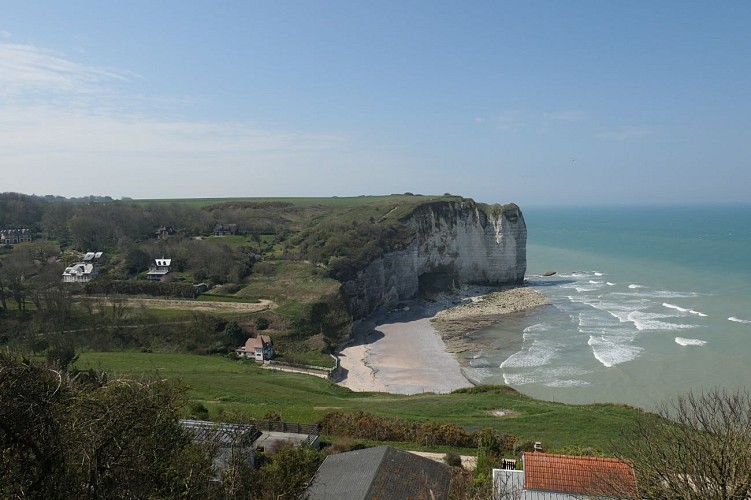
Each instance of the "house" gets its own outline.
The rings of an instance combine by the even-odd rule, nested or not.
[[[240,458],[248,465],[252,467],[255,462],[256,451],[274,450],[286,445],[298,447],[310,446],[316,449],[320,448],[319,430],[317,424],[307,424],[279,421],[269,421],[257,420],[241,424],[235,423],[219,423],[201,420],[183,419],[179,423],[189,434],[194,442],[211,452],[213,465],[217,474],[215,480],[220,481],[224,473],[232,463],[234,459]]]
[[[62,282],[67,283],[85,283],[91,281],[98,273],[99,264],[104,260],[104,256],[103,252],[87,252],[84,256],[81,262],[76,263],[66,268],[62,275]]]
[[[180,420],[181,426],[190,434],[192,439],[196,444],[204,446],[211,450],[212,456],[212,464],[217,475],[213,480],[220,481],[223,474],[232,463],[235,458],[239,457],[252,467],[255,462],[255,442],[263,434],[254,425],[248,424],[218,423],[199,420]]]
[[[274,355],[273,343],[270,337],[266,335],[260,335],[254,338],[248,338],[244,345],[236,349],[236,355],[239,357],[253,358],[257,361],[266,361],[272,359]]]
[[[538,500],[578,500],[590,498],[639,498],[634,469],[628,462],[612,458],[550,454],[538,452],[528,452],[523,455],[523,470],[493,469],[493,499]]]
[[[21,228],[19,229],[4,229],[0,230],[0,244],[5,245],[12,245],[32,241],[31,231],[26,228]]]
[[[381,446],[331,455],[326,458],[317,471],[301,498],[309,500],[324,500],[342,498],[354,500],[397,499],[417,498],[448,499],[451,479],[451,468],[439,462],[388,446]]]
[[[176,234],[176,230],[171,226],[162,226],[157,229],[154,233],[157,239],[165,239],[168,237]]]
[[[214,228],[213,234],[216,236],[220,236],[235,235],[238,233],[238,229],[237,224],[227,224],[217,223]]]
[[[150,266],[147,275],[147,279],[152,280],[163,280],[166,275],[170,272],[171,260],[163,257],[161,259],[159,258],[155,259]]]

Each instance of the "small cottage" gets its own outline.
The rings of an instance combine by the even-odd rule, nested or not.
[[[165,239],[171,236],[176,234],[176,230],[171,226],[162,226],[156,230],[154,234],[157,239]]]
[[[163,280],[166,275],[170,272],[171,260],[163,257],[155,259],[150,266],[149,270],[147,274],[147,279],[152,280]]]
[[[254,338],[248,338],[244,345],[236,349],[236,353],[238,357],[252,358],[261,362],[270,360],[274,357],[273,343],[270,337],[266,335],[260,335]]]
[[[215,236],[222,236],[235,235],[238,233],[238,229],[237,224],[229,224],[217,223],[214,228],[213,232]]]

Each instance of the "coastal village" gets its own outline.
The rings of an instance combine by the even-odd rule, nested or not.
[[[549,298],[526,281],[526,230],[521,209],[515,205],[489,206],[455,196],[424,199],[412,195],[379,199],[363,206],[362,213],[393,213],[402,206],[408,207],[395,223],[405,227],[405,240],[393,240],[394,249],[368,261],[354,254],[349,262],[361,266],[356,273],[336,271],[336,259],[312,252],[320,262],[289,256],[292,241],[300,250],[323,236],[314,232],[293,238],[269,231],[264,235],[242,230],[242,224],[206,220],[201,234],[163,224],[145,229],[139,243],[122,251],[123,243],[92,246],[71,242],[65,247],[40,230],[27,227],[2,230],[0,269],[2,296],[1,326],[14,325],[16,333],[5,333],[4,367],[19,376],[59,372],[68,392],[80,393],[58,417],[66,420],[94,390],[125,386],[148,395],[152,382],[117,378],[113,387],[101,367],[111,366],[130,377],[146,376],[149,370],[187,378],[191,388],[181,405],[152,409],[171,412],[168,420],[201,451],[214,493],[236,487],[232,478],[241,473],[258,481],[247,492],[251,497],[295,478],[287,498],[558,498],[645,498],[646,487],[655,488],[638,461],[609,447],[621,432],[638,432],[642,411],[622,405],[564,405],[532,399],[507,386],[488,386],[472,378],[466,355],[482,349],[471,333],[548,306]],[[254,201],[242,206],[246,217],[278,212],[293,213],[290,206]],[[27,412],[22,393],[12,391],[37,379],[29,378],[19,386],[1,386],[12,411]],[[247,264],[222,275],[205,269],[220,262],[233,265],[244,258]],[[1,431],[0,436],[20,454],[26,445]],[[303,283],[316,283],[316,293],[298,294]],[[101,380],[93,385],[80,384],[84,372]],[[282,478],[270,475],[278,466],[291,469]],[[123,204],[114,210],[153,212]],[[87,450],[88,439],[66,450]],[[142,404],[133,394],[119,404]],[[35,360],[30,366],[13,349]],[[456,238],[454,227],[464,226],[464,235]],[[225,259],[207,257],[219,249]],[[614,418],[626,427],[610,428]]]

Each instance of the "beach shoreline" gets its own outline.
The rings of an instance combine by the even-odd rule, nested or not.
[[[446,393],[475,385],[464,373],[456,354],[471,348],[471,343],[466,337],[466,333],[496,323],[508,314],[533,308],[547,303],[547,298],[539,292],[527,286],[502,289],[490,287],[470,286],[462,288],[455,293],[438,296],[431,300],[415,301],[397,310],[379,313],[355,324],[353,340],[338,351],[341,373],[338,384],[358,392],[385,392],[397,394]]]

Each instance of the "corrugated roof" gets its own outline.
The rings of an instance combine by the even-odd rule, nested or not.
[[[542,490],[602,496],[612,496],[632,498],[638,498],[635,475],[632,465],[619,459],[596,457],[563,455],[528,452],[524,454],[525,489]]]

